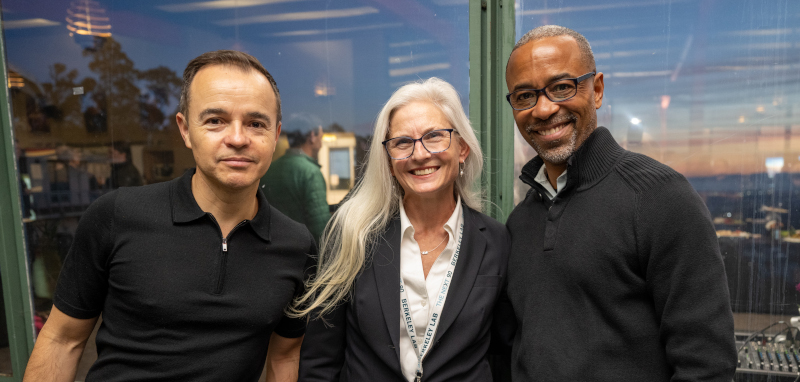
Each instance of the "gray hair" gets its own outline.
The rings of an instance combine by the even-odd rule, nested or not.
[[[592,71],[596,71],[594,56],[589,43],[583,35],[569,28],[556,25],[543,25],[529,31],[519,39],[512,50],[512,53],[522,46],[533,41],[549,37],[567,36],[571,37],[577,42],[584,64],[588,66]]]
[[[481,208],[480,192],[475,183],[480,179],[483,163],[483,157],[479,142],[462,107],[458,94],[451,84],[437,78],[430,79],[405,85],[397,90],[386,103],[377,118],[363,177],[332,217],[322,236],[316,277],[307,283],[306,293],[297,299],[287,312],[289,316],[302,317],[314,311],[319,318],[347,299],[358,275],[368,260],[368,248],[374,247],[393,216],[398,213],[403,196],[401,188],[391,173],[389,166],[389,158],[381,142],[389,136],[391,118],[394,112],[404,106],[417,101],[428,102],[441,110],[464,144],[470,148],[470,153],[464,163],[464,175],[457,177],[454,188],[464,204],[476,210]]]

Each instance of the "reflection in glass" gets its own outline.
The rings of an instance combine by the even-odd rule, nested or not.
[[[319,116],[324,133],[319,161],[327,189],[327,203],[332,206],[340,202],[357,181],[376,114],[395,89],[408,82],[437,75],[455,86],[468,110],[468,1],[439,0],[376,2],[356,0],[339,0],[327,3],[300,1],[203,1],[173,0],[154,2],[107,0],[78,0],[67,2],[47,0],[6,0],[2,7],[14,136],[17,142],[24,219],[36,314],[44,322],[52,304],[52,292],[77,223],[86,206],[114,188],[161,182],[176,178],[195,165],[190,151],[185,148],[175,122],[182,80],[180,76],[187,62],[205,51],[234,48],[256,56],[274,76],[280,90],[284,116],[307,113]],[[281,138],[274,157],[283,155],[289,143]],[[86,371],[83,365],[77,376],[82,380]]]
[[[351,187],[351,173],[350,150],[341,148],[339,148],[330,150],[330,173],[329,178],[330,188],[333,190],[349,190]]]
[[[519,0],[517,10],[517,37],[538,26],[557,23],[586,35],[595,55],[597,70],[605,75],[605,92],[602,106],[598,111],[598,125],[607,126],[623,147],[647,155],[683,173],[705,201],[714,222],[726,268],[737,331],[755,332],[775,321],[797,315],[800,304],[800,137],[800,117],[794,113],[800,103],[800,66],[798,62],[800,35],[795,27],[800,19],[800,3],[783,0],[728,2],[622,2],[607,5],[585,0],[571,1],[568,8],[542,0]],[[515,148],[516,171],[535,154],[518,133]],[[515,186],[515,201],[520,202],[528,188],[519,181]]]
[[[11,376],[12,374],[11,355],[9,345],[9,334],[5,309],[1,309],[0,312],[0,376]],[[4,304],[2,282],[0,278],[0,303]]]

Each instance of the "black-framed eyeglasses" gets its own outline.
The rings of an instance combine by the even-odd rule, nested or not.
[[[413,155],[417,140],[420,141],[425,149],[432,154],[439,153],[445,151],[450,147],[452,134],[455,129],[441,129],[431,131],[425,134],[421,138],[415,139],[410,137],[404,136],[392,138],[382,142],[388,154],[392,159],[399,160],[408,158]]]
[[[594,71],[575,78],[567,78],[555,81],[540,89],[520,89],[506,95],[506,99],[513,109],[518,111],[525,110],[532,108],[537,104],[540,93],[544,93],[549,100],[553,102],[561,102],[572,98],[577,94],[578,84],[596,74]]]

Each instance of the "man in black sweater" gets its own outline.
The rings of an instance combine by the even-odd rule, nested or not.
[[[559,26],[543,26],[526,33],[514,47],[506,69],[509,102],[521,134],[539,154],[522,169],[521,179],[532,187],[524,201],[517,206],[506,223],[512,235],[508,292],[519,324],[512,353],[513,381],[729,381],[733,378],[736,363],[733,324],[725,273],[709,211],[683,176],[649,157],[623,150],[605,128],[597,127],[596,110],[603,103],[603,73],[597,73],[589,44],[581,34]]]

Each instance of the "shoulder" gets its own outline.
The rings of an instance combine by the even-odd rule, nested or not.
[[[659,190],[665,187],[683,186],[687,186],[691,187],[682,175],[668,166],[659,162],[654,159],[642,154],[627,151],[615,167],[615,171],[620,177],[631,189],[637,193],[644,193],[650,191]]]
[[[483,230],[489,240],[506,240],[510,237],[506,226],[489,216],[464,205],[464,218],[471,223],[478,229]]]
[[[310,232],[306,226],[291,219],[274,207],[270,205],[270,236],[272,241],[279,240],[295,243],[300,247],[306,248],[310,246],[315,246],[315,241]]]

